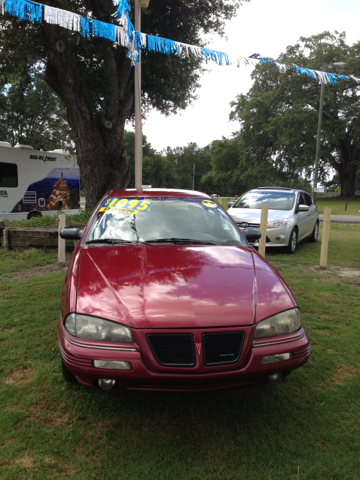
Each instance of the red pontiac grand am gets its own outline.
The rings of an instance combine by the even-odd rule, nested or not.
[[[287,285],[276,271],[247,241],[256,241],[260,236],[259,229],[240,230],[219,204],[203,193],[193,191],[158,189],[133,190],[111,190],[100,202],[84,231],[73,227],[64,227],[60,233],[63,238],[80,240],[73,255],[62,289],[59,336],[64,379],[102,390],[122,390],[202,391],[265,382],[276,382],[307,362],[310,352],[309,341],[301,322],[299,308]]]

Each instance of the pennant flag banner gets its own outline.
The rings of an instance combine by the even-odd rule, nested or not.
[[[248,57],[231,57],[226,53],[183,43],[160,37],[137,32],[134,27],[129,15],[131,10],[129,0],[114,0],[114,4],[117,9],[114,15],[121,25],[110,24],[59,9],[34,2],[30,0],[0,0],[0,10],[2,14],[8,14],[26,21],[37,23],[45,22],[51,24],[55,24],[67,29],[78,32],[87,39],[91,34],[95,37],[106,39],[114,43],[125,47],[128,51],[127,55],[133,66],[139,61],[141,50],[147,48],[148,51],[168,55],[174,54],[180,57],[193,57],[207,62],[214,62],[219,65],[254,66],[258,64],[274,64],[283,74],[288,70],[292,70],[299,74],[304,75],[318,80],[320,84],[333,84],[340,80],[354,80],[360,84],[360,77],[340,75],[301,67],[295,64],[281,64],[271,59],[255,54]]]
[[[31,22],[42,23],[43,9],[43,5],[31,1],[23,0],[5,0],[4,5],[2,5],[2,9],[4,8],[5,13],[16,17],[21,19],[30,21]]]

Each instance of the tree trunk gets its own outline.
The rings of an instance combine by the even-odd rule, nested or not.
[[[354,162],[346,170],[346,171],[341,177],[340,175],[341,187],[341,196],[346,197],[352,197],[356,194],[355,193],[356,167]]]
[[[339,174],[341,187],[341,197],[350,197],[354,196],[355,189],[357,168],[357,164],[356,160],[358,160],[360,152],[357,148],[353,146],[350,138],[346,138],[345,140],[339,142],[341,155],[340,157],[340,161],[338,160],[334,166]]]
[[[134,77],[130,62],[123,54],[122,62],[115,58],[113,45],[105,40],[97,40],[101,42],[103,63],[106,72],[105,79],[104,98],[97,101],[98,107],[94,108],[94,99],[91,99],[91,89],[85,85],[81,76],[81,67],[73,45],[64,40],[58,26],[48,25],[43,26],[48,39],[49,48],[47,54],[48,60],[45,73],[45,80],[61,99],[66,107],[68,121],[73,133],[76,149],[77,160],[80,170],[81,179],[86,192],[86,210],[92,210],[109,189],[118,188],[124,188],[128,185],[130,174],[123,144],[124,128],[132,106]]]

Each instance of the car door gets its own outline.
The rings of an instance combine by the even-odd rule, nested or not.
[[[299,205],[306,205],[306,202],[303,193],[299,193],[298,195],[296,209],[296,214],[298,229],[298,241],[302,238],[307,235],[308,229],[309,227],[308,222],[309,212],[307,211],[299,211]]]
[[[309,211],[307,212],[306,229],[306,235],[311,235],[312,232],[314,228],[315,223],[317,219],[317,208],[312,199],[310,195],[305,192],[302,193],[305,203],[305,204],[309,206]]]

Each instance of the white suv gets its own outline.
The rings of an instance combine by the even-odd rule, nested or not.
[[[306,191],[282,187],[260,187],[249,191],[242,196],[228,209],[228,213],[240,228],[254,227],[260,228],[261,207],[264,205],[269,205],[266,243],[266,247],[285,247],[288,253],[294,253],[298,242],[307,239],[311,241],[316,242],[318,238],[319,226],[319,219],[318,210],[311,197]],[[258,247],[258,242],[253,244]]]

